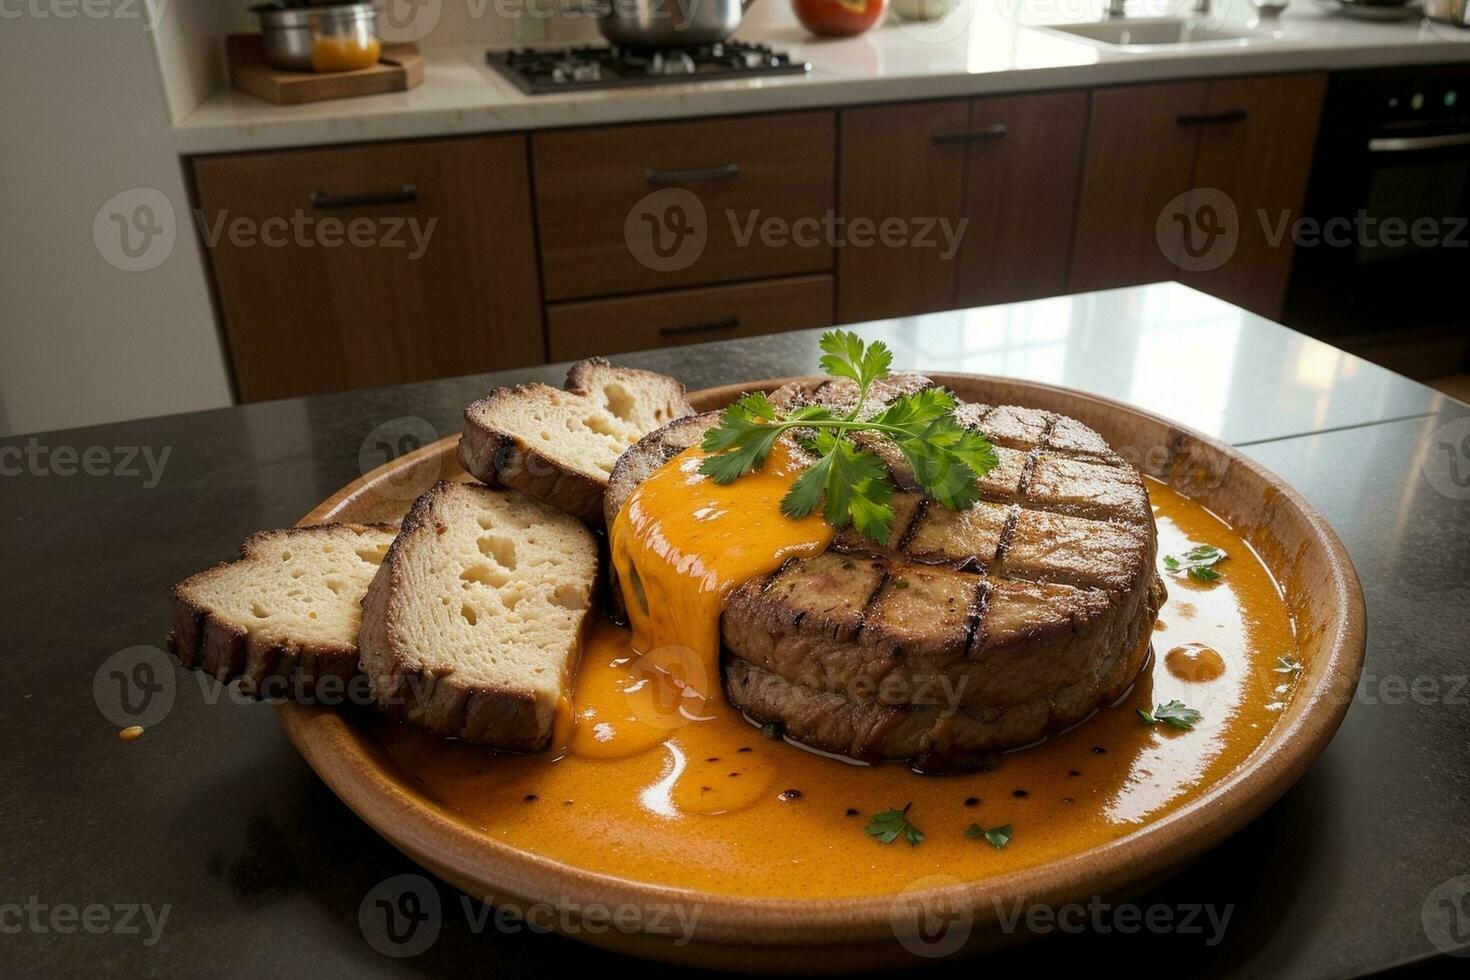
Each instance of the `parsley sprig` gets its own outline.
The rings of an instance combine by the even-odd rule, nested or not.
[[[892,809],[876,813],[865,830],[868,835],[876,838],[885,845],[890,844],[901,836],[912,846],[916,846],[923,841],[924,835],[916,826],[908,821],[907,815],[912,804],[908,803],[901,809]]]
[[[1194,547],[1182,556],[1166,555],[1163,559],[1164,566],[1171,574],[1186,571],[1190,577],[1202,582],[1210,582],[1219,579],[1220,573],[1213,567],[1228,556],[1221,548],[1206,544]]]
[[[1159,723],[1164,723],[1176,729],[1187,731],[1192,730],[1195,724],[1201,720],[1203,716],[1201,712],[1184,704],[1176,699],[1159,705],[1151,712],[1146,709],[1138,709],[1139,716],[1146,725],[1152,726]]]
[[[889,501],[894,488],[882,458],[852,438],[860,432],[879,437],[895,446],[913,471],[915,481],[928,495],[950,509],[964,509],[979,500],[978,480],[999,462],[991,444],[980,433],[962,424],[955,416],[956,396],[941,388],[931,388],[898,397],[869,417],[862,414],[874,382],[888,376],[893,354],[881,341],[867,344],[850,331],[829,331],[821,337],[821,367],[830,377],[851,379],[858,387],[858,399],[850,411],[840,416],[824,405],[806,405],[785,413],[777,410],[763,393],[746,394],[724,411],[718,424],[706,434],[701,447],[709,454],[700,471],[723,485],[761,468],[780,436],[790,431],[816,460],[795,482],[781,502],[782,513],[791,518],[804,518],[824,501],[823,518],[837,529],[853,524],[861,535],[880,542],[886,541],[893,514]]]

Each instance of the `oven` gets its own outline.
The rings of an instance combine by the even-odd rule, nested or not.
[[[1291,228],[1297,246],[1283,317],[1287,325],[1352,349],[1374,336],[1391,345],[1394,335],[1459,339],[1451,348],[1463,360],[1470,321],[1466,287],[1470,276],[1470,64],[1462,64],[1339,73],[1331,78],[1303,215]]]

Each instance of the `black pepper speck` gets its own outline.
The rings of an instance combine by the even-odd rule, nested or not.
[[[1018,798],[1023,798],[1028,796],[1028,791],[1024,789],[1017,789],[1013,791],[1013,797]]]
[[[972,796],[964,800],[964,806],[971,807],[977,806],[980,802],[979,798]]]

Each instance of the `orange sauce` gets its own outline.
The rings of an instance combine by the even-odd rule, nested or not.
[[[716,695],[719,600],[744,576],[772,568],[787,554],[807,554],[826,546],[830,533],[751,515],[778,502],[792,476],[782,458],[773,458],[759,484],[760,505],[732,513],[727,490],[696,477],[697,451],[661,470],[613,527],[613,557],[625,584],[634,568],[649,603],[641,608],[626,583],[634,630],[598,623],[583,654],[576,687],[569,749],[556,756],[503,756],[380,721],[378,735],[401,769],[458,818],[507,845],[604,874],[676,887],[757,897],[837,897],[891,893],[934,873],[976,879],[1030,867],[1119,838],[1179,807],[1241,764],[1266,736],[1290,692],[1293,675],[1280,671],[1278,657],[1299,658],[1293,625],[1276,583],[1246,542],[1210,511],[1151,480],[1162,555],[1210,542],[1230,554],[1213,584],[1167,575],[1170,596],[1152,638],[1159,651],[1198,643],[1218,653],[1223,668],[1214,676],[1180,677],[1154,659],[1127,696],[1076,728],[1009,755],[989,773],[923,777],[900,765],[856,766],[765,737]],[[905,806],[926,838],[918,845],[880,843],[863,832],[874,812]],[[1176,698],[1204,713],[1192,732],[1143,724],[1135,711]],[[963,833],[970,824],[1013,826],[1012,842],[1001,851]],[[661,645],[685,648],[673,658],[654,657]],[[683,591],[671,584],[682,574],[698,585]]]

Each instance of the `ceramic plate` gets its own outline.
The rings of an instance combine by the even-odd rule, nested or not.
[[[1197,857],[1252,820],[1291,786],[1328,744],[1346,712],[1364,658],[1365,614],[1361,589],[1344,548],[1324,519],[1294,489],[1227,445],[1125,404],[1046,385],[973,375],[932,374],[965,400],[995,404],[1017,404],[1066,414],[1095,429],[1129,461],[1220,515],[1248,540],[1281,585],[1298,633],[1303,669],[1290,702],[1269,734],[1247,759],[1176,810],[1102,846],[1010,874],[891,895],[833,900],[763,900],[710,895],[611,877],[515,849],[458,819],[394,766],[366,728],[336,710],[282,703],[278,708],[288,735],[315,771],[362,819],[428,870],[468,893],[515,909],[528,902],[647,907],[696,902],[702,907],[691,941],[677,946],[668,936],[578,929],[575,938],[642,956],[706,967],[817,972],[913,965],[912,939],[895,926],[914,906],[964,927],[956,953],[977,952],[1018,940],[1001,930],[997,912],[1017,900],[1055,905],[1102,895],[1114,900],[1139,892]],[[343,488],[303,518],[302,523],[379,520],[401,515],[415,495],[439,479],[468,479],[456,461],[456,435],[400,458]],[[788,378],[695,392],[689,399],[701,411],[725,406],[744,390],[772,390]]]

